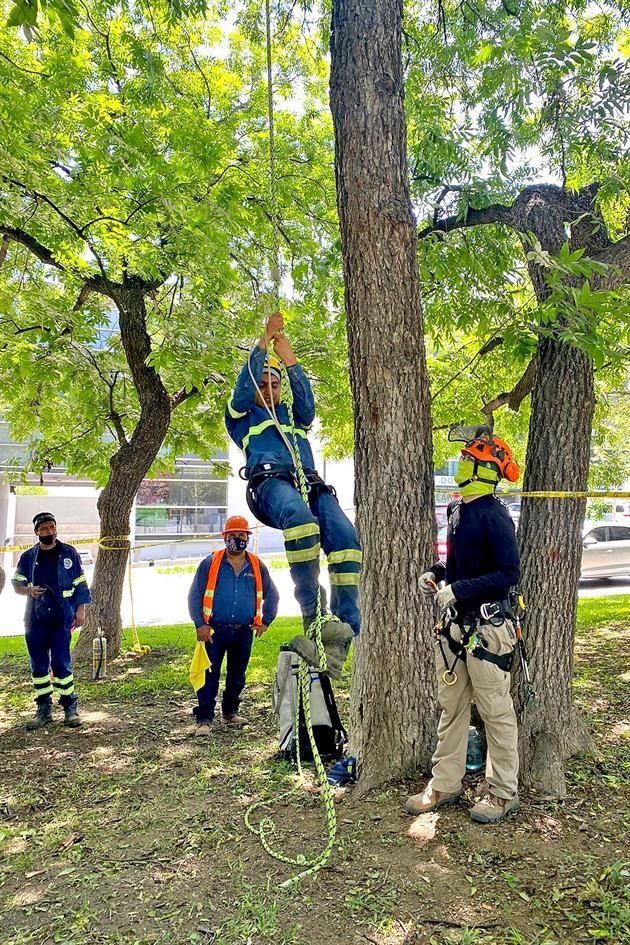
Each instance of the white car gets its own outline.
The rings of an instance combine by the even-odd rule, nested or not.
[[[605,578],[630,575],[630,526],[618,524],[611,522],[594,522],[585,524],[583,534],[583,547],[580,579],[589,578]]]

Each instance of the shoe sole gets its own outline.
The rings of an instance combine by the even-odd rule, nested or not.
[[[488,825],[499,823],[509,817],[518,812],[520,808],[520,804],[518,804],[505,813],[496,818],[487,817],[481,814],[475,814],[471,811],[470,817],[472,822]]]
[[[436,810],[442,807],[455,805],[461,800],[462,794],[450,797],[437,802],[435,805],[420,811],[414,811],[410,810],[405,806],[405,812],[411,816],[418,816],[421,814]]]
[[[52,723],[52,718],[41,724],[35,727],[29,727],[27,724],[24,729],[29,732],[34,732],[42,729],[47,725]]]

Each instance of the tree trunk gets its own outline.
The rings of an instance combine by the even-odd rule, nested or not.
[[[522,566],[522,583],[527,605],[525,631],[537,701],[526,715],[520,733],[522,779],[525,788],[547,796],[563,796],[565,792],[564,761],[577,749],[589,744],[584,726],[573,704],[572,692],[573,656],[582,543],[581,535],[586,503],[584,499],[524,499],[519,531]],[[583,352],[551,337],[539,346],[537,379],[533,390],[524,491],[580,491],[587,489],[594,394],[592,362]]]
[[[171,400],[157,372],[147,364],[151,350],[150,339],[146,327],[146,313],[144,301],[145,285],[139,280],[130,279],[113,292],[120,315],[121,340],[141,405],[140,417],[129,442],[121,435],[121,445],[110,461],[111,475],[98,500],[101,545],[97,558],[91,592],[93,601],[88,610],[88,617],[76,650],[78,658],[87,657],[91,652],[91,643],[98,629],[102,629],[107,639],[109,656],[113,658],[120,653],[122,629],[121,605],[129,547],[129,523],[135,495],[159,452],[168,431],[171,417]]]
[[[337,0],[333,3],[331,105],[335,128],[337,192],[343,253],[351,383],[355,410],[355,472],[357,520],[365,555],[361,594],[363,629],[356,648],[351,702],[352,751],[358,756],[361,789],[406,776],[428,764],[435,733],[435,685],[430,611],[419,590],[419,575],[433,559],[431,540],[434,531],[432,445],[429,396],[416,251],[416,228],[408,191],[401,49],[402,0]]]
[[[522,567],[522,584],[527,606],[525,631],[537,701],[525,716],[520,733],[521,774],[525,788],[548,797],[565,795],[564,762],[574,751],[589,745],[589,737],[572,697],[573,658],[582,545],[582,526],[587,502],[582,499],[534,499],[524,499],[519,531]],[[554,332],[540,340],[536,357],[536,376],[533,388],[524,484],[524,491],[585,491],[588,485],[591,434],[595,400],[592,360],[581,350],[564,343]],[[521,232],[534,232],[544,249],[556,254],[566,239],[564,223],[572,218],[564,204],[533,199],[525,208],[518,227]],[[576,249],[587,232],[601,244],[606,231],[595,231],[593,215],[572,231],[571,248]],[[549,295],[544,270],[529,262],[530,275],[539,303]],[[585,207],[586,193],[572,211],[574,217],[593,210],[592,195]]]

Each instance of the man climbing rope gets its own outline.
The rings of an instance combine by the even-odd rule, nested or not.
[[[56,691],[64,711],[64,725],[75,728],[82,724],[77,712],[77,696],[75,691],[70,646],[72,628],[82,626],[85,620],[85,606],[91,599],[79,555],[74,547],[57,540],[56,520],[52,513],[40,512],[33,518],[34,530],[39,542],[21,555],[12,582],[17,594],[28,597],[25,615],[25,638],[31,665],[32,680],[35,691],[37,710],[35,716],[25,726],[30,732],[39,729],[52,722],[52,693]]]
[[[442,610],[435,652],[438,681],[438,699],[442,709],[438,730],[438,744],[433,758],[432,777],[424,792],[408,798],[406,810],[415,815],[459,801],[465,769],[472,698],[484,722],[488,747],[486,770],[487,791],[471,810],[472,821],[493,824],[518,808],[518,780],[517,722],[510,692],[510,668],[516,641],[510,590],[518,583],[520,568],[514,525],[504,504],[493,494],[501,477],[515,483],[520,472],[506,443],[492,435],[488,427],[453,429],[449,438],[465,440],[455,477],[462,498],[449,505],[446,564],[437,561],[419,580],[424,594],[435,595]]]
[[[324,594],[319,585],[320,547],[327,556],[331,588],[330,609],[339,621],[326,621],[322,628],[322,641],[328,657],[328,673],[339,677],[352,636],[360,631],[358,592],[362,553],[354,526],[341,509],[334,492],[317,474],[307,434],[315,415],[314,400],[310,384],[296,357],[284,330],[283,314],[276,312],[268,319],[264,334],[251,351],[241,371],[226,410],[226,424],[230,436],[245,453],[248,503],[253,513],[263,523],[283,531],[288,562],[306,632],[317,614],[318,593]],[[318,655],[313,641],[303,634],[290,641],[293,648],[313,666],[318,666]],[[281,361],[285,366],[293,398],[293,431],[287,405],[281,401]],[[298,463],[302,465],[308,485],[308,506],[299,492]],[[275,358],[268,353],[268,347],[273,339]]]
[[[214,551],[200,563],[188,596],[189,613],[196,629],[197,640],[205,643],[211,667],[206,671],[204,684],[197,692],[198,706],[194,711],[197,721],[196,736],[210,735],[223,660],[227,654],[227,672],[222,704],[223,719],[230,725],[241,726],[246,720],[238,715],[241,693],[244,688],[254,635],[261,637],[277,615],[279,594],[265,564],[246,550],[251,532],[245,517],[236,515],[227,519],[223,533],[226,550]]]

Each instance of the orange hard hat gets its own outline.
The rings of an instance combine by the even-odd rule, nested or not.
[[[226,521],[222,534],[224,535],[230,532],[246,532],[250,535],[252,533],[247,520],[244,516],[236,515],[232,515]]]
[[[493,434],[484,434],[476,436],[465,445],[462,450],[462,456],[473,459],[480,463],[494,466],[498,471],[500,476],[510,482],[516,482],[520,475],[520,470],[508,445],[505,441],[492,435]]]

